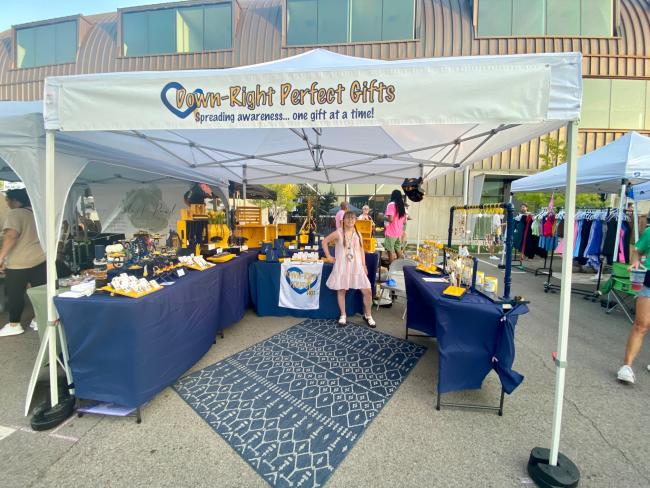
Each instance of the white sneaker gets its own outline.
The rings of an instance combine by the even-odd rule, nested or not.
[[[648,371],[650,371],[650,364],[648,365],[647,366]]]
[[[627,365],[623,365],[619,370],[617,374],[617,379],[623,382],[632,384],[635,383],[635,375],[631,367]]]
[[[30,328],[35,331],[38,331],[38,325],[35,319],[32,319],[32,320],[29,325]]]
[[[494,260],[498,260],[501,258],[497,257],[499,256],[493,255],[488,259]]]
[[[20,324],[14,325],[10,323],[8,323],[1,329],[0,330],[0,337],[4,337],[22,334],[24,331],[21,325]]]

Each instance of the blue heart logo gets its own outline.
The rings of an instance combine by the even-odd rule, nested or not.
[[[169,101],[167,95],[170,90],[176,90],[176,91],[184,89],[183,85],[177,82],[171,82],[164,86],[161,92],[161,100],[165,106],[169,110],[175,115],[180,118],[183,119],[190,115],[197,107],[196,102],[183,111],[180,110]],[[197,94],[203,94],[203,89],[197,89],[192,93]]]
[[[287,282],[295,292],[301,295],[304,294],[312,288],[314,288],[318,281],[318,275],[315,274],[313,279],[306,287],[300,288],[294,287],[291,279],[291,275],[297,274],[299,277],[299,281],[304,281],[302,278],[304,273],[301,268],[296,267],[288,268],[285,274],[285,278]]]

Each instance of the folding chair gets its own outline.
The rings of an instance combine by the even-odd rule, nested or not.
[[[607,292],[606,307],[606,314],[610,314],[614,310],[619,307],[630,321],[633,322],[634,306],[634,301],[631,306],[628,302],[632,299],[636,298],[637,292],[632,289],[627,264],[621,263],[614,263],[612,267],[612,275],[608,283],[602,287]]]
[[[389,281],[380,283],[381,293],[379,299],[377,302],[377,310],[378,310],[386,290],[394,293],[396,297],[401,297],[406,299],[406,290],[403,270],[404,266],[413,266],[417,265],[416,261],[409,259],[396,259],[390,265],[388,274],[389,280],[393,279],[395,283],[393,286],[389,285]],[[406,313],[406,302],[405,307],[402,317],[404,320]]]

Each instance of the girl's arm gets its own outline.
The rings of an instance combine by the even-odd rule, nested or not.
[[[322,240],[323,251],[325,255],[327,262],[334,263],[336,259],[332,257],[329,252],[329,243],[335,241],[338,237],[338,231],[334,231]]]

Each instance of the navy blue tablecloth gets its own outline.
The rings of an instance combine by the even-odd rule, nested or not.
[[[440,393],[469,389],[479,389],[488,373],[493,369],[497,372],[505,392],[509,394],[523,381],[523,376],[512,369],[515,355],[514,332],[518,316],[529,312],[526,304],[518,305],[509,310],[503,310],[502,306],[494,303],[483,295],[468,292],[459,300],[445,297],[442,292],[449,285],[440,283],[430,283],[423,280],[427,275],[419,272],[413,267],[406,267],[404,271],[407,294],[407,327],[437,337],[439,356],[439,372],[438,389]]]
[[[162,290],[138,299],[97,294],[86,298],[54,298],[66,334],[70,359],[77,397],[84,399],[113,402],[130,407],[137,407],[150,400],[160,391],[175,381],[208,351],[220,330],[241,320],[250,304],[247,269],[249,264],[257,258],[257,252],[247,252],[228,262],[202,272],[189,270],[184,277]]]
[[[336,291],[329,289],[326,284],[333,267],[332,263],[324,263],[320,292],[319,309],[315,310],[303,310],[278,307],[280,286],[280,263],[268,263],[259,261],[249,266],[249,284],[252,301],[258,316],[289,316],[309,318],[328,319],[338,318],[340,314],[338,306]],[[363,303],[361,291],[347,292],[346,299],[346,315],[351,316],[357,313],[363,313]],[[371,289],[374,289],[378,260],[377,254],[366,253],[366,263],[371,284]]]

